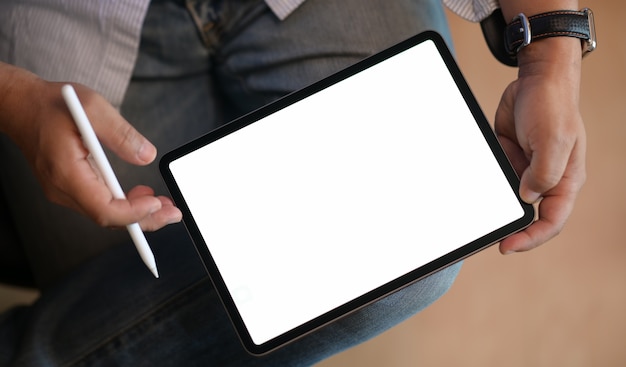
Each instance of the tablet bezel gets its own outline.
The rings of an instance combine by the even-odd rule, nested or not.
[[[519,179],[510,164],[492,129],[479,106],[447,46],[440,35],[432,31],[427,31],[398,44],[307,87],[292,93],[270,104],[233,121],[166,154],[160,161],[160,170],[174,201],[183,213],[183,221],[238,334],[246,350],[252,354],[262,355],[303,336],[322,326],[419,280],[445,267],[455,263],[499,241],[503,238],[528,226],[533,222],[535,215],[533,206],[522,201],[519,197]],[[169,167],[171,162],[202,147],[245,127],[305,98],[415,46],[428,40],[433,41],[450,73],[507,180],[516,194],[524,215],[519,219],[455,250],[351,301],[260,345],[254,343],[250,336],[224,281],[212,257]]]

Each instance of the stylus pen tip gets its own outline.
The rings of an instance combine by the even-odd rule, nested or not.
[[[151,267],[149,268],[152,273],[155,277],[156,278],[158,279],[159,278],[159,274],[157,269],[155,268],[157,267]]]

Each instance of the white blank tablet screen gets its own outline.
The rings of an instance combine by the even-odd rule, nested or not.
[[[172,162],[170,169],[254,343],[261,344],[452,251],[523,216],[524,212],[432,41],[427,41]]]

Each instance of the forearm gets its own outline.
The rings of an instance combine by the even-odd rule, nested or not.
[[[29,116],[33,109],[31,104],[37,99],[33,94],[33,88],[42,81],[35,75],[23,69],[4,63],[0,62],[0,133],[6,134],[15,139],[18,131],[18,127],[26,121],[31,120]]]

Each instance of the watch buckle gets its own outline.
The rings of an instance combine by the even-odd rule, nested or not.
[[[523,39],[521,44],[517,47],[516,52],[517,54],[523,48],[527,46],[531,43],[532,39],[532,35],[531,30],[530,23],[528,19],[524,13],[520,13],[512,20],[515,21],[520,20],[520,25],[519,32],[523,34]]]
[[[595,24],[593,13],[590,8],[585,8],[581,10],[587,16],[589,29],[589,39],[585,40],[585,46],[583,49],[583,57],[589,53],[595,50],[597,46]]]

